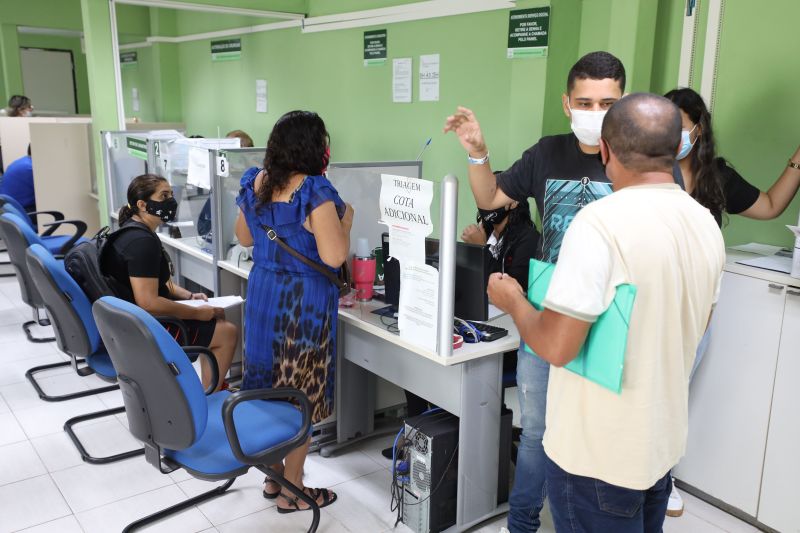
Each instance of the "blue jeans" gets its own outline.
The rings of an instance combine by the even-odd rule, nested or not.
[[[539,514],[543,506],[546,495],[545,478],[545,463],[546,457],[542,444],[542,438],[544,434],[548,382],[550,365],[536,356],[527,352],[521,347],[518,352],[517,371],[517,383],[521,417],[522,432],[517,457],[514,483],[509,499],[508,529],[513,533],[529,533],[536,532],[540,525]]]
[[[669,472],[648,490],[634,490],[612,485],[596,479],[571,474],[563,470],[554,462],[547,458],[547,479],[550,509],[552,514],[556,531],[560,533],[661,533],[672,485],[671,476]]]

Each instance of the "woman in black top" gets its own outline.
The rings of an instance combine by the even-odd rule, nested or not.
[[[683,122],[681,151],[678,158],[686,189],[696,200],[709,209],[721,226],[723,212],[742,215],[749,218],[765,220],[776,218],[785,210],[800,188],[800,147],[796,150],[780,176],[765,193],[742,178],[722,157],[716,157],[710,114],[701,96],[692,89],[683,88],[670,91],[665,96],[679,107]]]
[[[120,209],[119,216],[120,227],[134,225],[140,228],[127,230],[112,241],[108,253],[104,254],[101,266],[102,272],[115,280],[124,298],[154,315],[172,316],[181,319],[186,325],[188,337],[184,342],[188,345],[208,346],[214,354],[219,368],[219,381],[216,388],[221,387],[231,363],[238,339],[237,326],[225,320],[224,310],[206,305],[199,307],[190,307],[174,301],[193,299],[207,300],[207,295],[200,293],[193,293],[171,282],[172,267],[168,257],[155,231],[162,223],[174,220],[178,208],[170,186],[164,178],[149,173],[135,178],[128,187],[127,196],[128,204]],[[203,387],[208,387],[211,377],[206,361],[201,359]],[[173,335],[177,337],[177,331],[167,327]]]
[[[539,234],[533,225],[528,204],[514,201],[510,204],[495,210],[478,209],[477,224],[471,224],[463,230],[461,237],[464,242],[483,245],[488,245],[486,250],[490,257],[490,273],[501,272],[508,274],[519,282],[521,286],[527,289],[530,259],[534,258],[539,238]]]

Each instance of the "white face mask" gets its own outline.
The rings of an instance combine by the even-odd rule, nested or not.
[[[599,146],[601,131],[603,120],[607,111],[606,110],[598,111],[577,110],[569,107],[569,102],[567,103],[571,116],[571,129],[582,144],[589,146]]]

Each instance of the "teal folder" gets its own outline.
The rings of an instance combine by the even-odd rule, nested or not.
[[[621,392],[625,356],[630,318],[636,295],[636,286],[629,284],[622,284],[616,287],[616,294],[610,306],[590,328],[585,342],[576,358],[564,367],[569,370],[590,380],[618,394]],[[537,310],[542,310],[542,303],[545,297],[556,265],[535,260],[530,261],[528,299]],[[524,349],[530,353],[535,354],[526,344]]]

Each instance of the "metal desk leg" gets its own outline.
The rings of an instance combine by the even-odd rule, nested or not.
[[[497,489],[499,462],[502,354],[496,354],[462,364],[459,434],[457,520],[454,531],[463,531],[474,525],[506,511],[508,506],[497,507]]]

